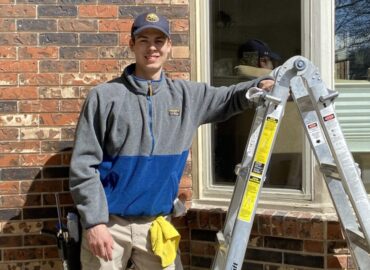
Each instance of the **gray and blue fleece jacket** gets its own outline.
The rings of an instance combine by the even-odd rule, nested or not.
[[[212,87],[204,83],[181,80],[171,80],[163,74],[160,81],[148,81],[137,78],[132,74],[134,63],[126,68],[122,76],[106,83],[94,87],[90,92],[83,107],[77,127],[75,143],[70,166],[70,188],[72,196],[81,216],[81,221],[84,228],[107,222],[110,214],[127,217],[134,216],[154,216],[171,214],[173,202],[177,195],[180,181],[192,141],[198,127],[202,124],[226,120],[233,115],[253,106],[245,97],[247,89],[254,85],[255,81],[241,83],[227,87]]]

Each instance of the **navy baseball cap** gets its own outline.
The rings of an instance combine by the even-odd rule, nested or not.
[[[239,59],[243,58],[243,53],[246,52],[258,52],[258,56],[261,57],[265,56],[269,57],[273,60],[279,60],[281,59],[280,55],[272,51],[266,43],[260,40],[256,39],[250,39],[245,43],[240,46],[238,52]]]
[[[168,37],[170,37],[169,30],[169,24],[168,20],[164,17],[152,12],[148,13],[143,13],[136,17],[132,26],[131,31],[131,36],[133,37],[140,33],[141,32],[146,29],[153,28],[158,30],[162,32]]]

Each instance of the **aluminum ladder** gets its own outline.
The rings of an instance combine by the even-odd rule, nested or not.
[[[241,163],[236,168],[237,179],[223,230],[217,233],[218,248],[212,266],[212,270],[237,270],[242,268],[243,263],[262,187],[264,182],[272,151],[283,115],[287,100],[291,95],[298,108],[306,134],[327,186],[342,227],[348,246],[357,269],[362,270],[370,269],[370,203],[362,181],[360,172],[347,145],[334,110],[333,101],[338,96],[337,92],[327,89],[320,76],[318,69],[307,59],[301,56],[295,56],[288,60],[275,71],[275,85],[272,91],[265,95],[263,104],[257,107],[251,130]]]

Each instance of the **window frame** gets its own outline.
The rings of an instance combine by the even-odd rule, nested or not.
[[[301,33],[302,55],[314,62],[322,72],[322,77],[327,83],[328,87],[333,87],[334,45],[334,1],[301,0],[301,12],[302,16]],[[192,149],[193,177],[193,206],[201,207],[205,205],[218,206],[228,206],[235,186],[214,185],[212,181],[212,148],[211,137],[212,129],[210,124],[199,127]],[[324,181],[320,173],[315,167],[315,160],[308,141],[305,137],[302,155],[303,171],[302,190],[296,190],[269,188],[263,188],[260,205],[271,207],[281,205],[297,207],[306,206],[309,201],[311,207],[318,208],[332,208],[330,197],[326,190]],[[192,74],[195,81],[210,82],[210,38],[209,28],[210,22],[208,1],[193,1],[191,5],[194,22],[191,29],[195,32],[192,40],[195,45],[192,56],[192,63],[196,70]]]

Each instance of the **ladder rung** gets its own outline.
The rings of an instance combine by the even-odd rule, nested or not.
[[[339,173],[338,170],[337,166],[334,164],[325,163],[321,163],[320,169],[321,171],[325,176],[340,180],[341,178]]]
[[[225,239],[224,235],[222,231],[218,231],[216,235],[218,242],[220,245],[225,243]]]
[[[364,237],[363,233],[357,230],[350,229],[346,229],[347,235],[350,238],[351,242],[360,247],[368,252],[370,252],[370,249],[365,238]]]

